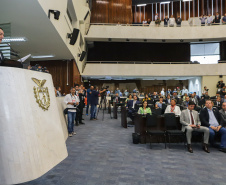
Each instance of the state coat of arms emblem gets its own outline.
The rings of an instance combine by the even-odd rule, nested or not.
[[[37,87],[33,86],[34,93],[35,99],[36,97],[36,102],[38,103],[39,107],[41,107],[44,111],[48,110],[48,109],[50,105],[50,98],[49,94],[48,87],[43,87],[46,82],[45,78],[44,80],[39,80],[35,78],[32,78],[32,80],[39,86]]]

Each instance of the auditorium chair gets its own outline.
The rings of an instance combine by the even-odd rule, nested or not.
[[[166,147],[166,134],[163,130],[159,130],[158,127],[157,120],[157,116],[153,114],[154,115],[147,114],[146,121],[146,125],[147,131],[146,131],[147,133],[150,137],[150,148],[152,148],[151,141],[151,137],[154,136],[162,136],[164,137],[165,145],[165,149]]]
[[[183,131],[179,130],[177,125],[176,118],[174,113],[165,113],[164,116],[165,128],[166,136],[168,136],[169,145],[169,149],[170,147],[171,136],[179,136],[183,137],[184,143],[184,147],[185,145],[186,140],[185,133]]]

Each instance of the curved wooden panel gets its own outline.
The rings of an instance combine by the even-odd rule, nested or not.
[[[41,176],[67,157],[67,150],[60,120],[59,113],[55,96],[52,78],[50,74],[22,69],[6,67],[0,67],[0,137],[0,164],[1,168],[0,173],[0,184],[15,184],[33,180]],[[48,110],[44,111],[36,101],[33,88],[39,86],[30,78],[35,78],[39,80],[47,80],[43,87],[48,87],[50,102]],[[43,97],[41,93],[39,97]],[[47,96],[48,93],[44,94]]]

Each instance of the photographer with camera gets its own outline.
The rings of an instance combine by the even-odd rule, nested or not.
[[[68,110],[68,129],[69,137],[71,137],[76,134],[74,131],[74,123],[76,116],[76,108],[79,104],[79,100],[78,96],[75,95],[75,89],[73,86],[70,91],[71,93],[66,95],[64,99],[65,104],[66,103]]]
[[[207,92],[210,90],[206,88],[208,87],[204,86],[204,88],[202,92],[203,97],[206,93]]]

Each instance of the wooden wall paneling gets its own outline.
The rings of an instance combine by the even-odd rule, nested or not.
[[[186,19],[184,20],[188,20],[189,18],[189,2],[186,2],[186,13],[185,11]]]
[[[103,1],[99,1],[93,0],[92,9],[91,22],[94,23],[108,23],[108,12],[109,0]]]
[[[180,2],[178,1],[173,3],[174,7],[173,5],[174,14],[175,19],[176,17],[179,16],[180,16]]]
[[[145,11],[146,15],[146,17],[145,15],[147,21],[149,19],[152,20],[152,4],[148,4],[146,7]]]

